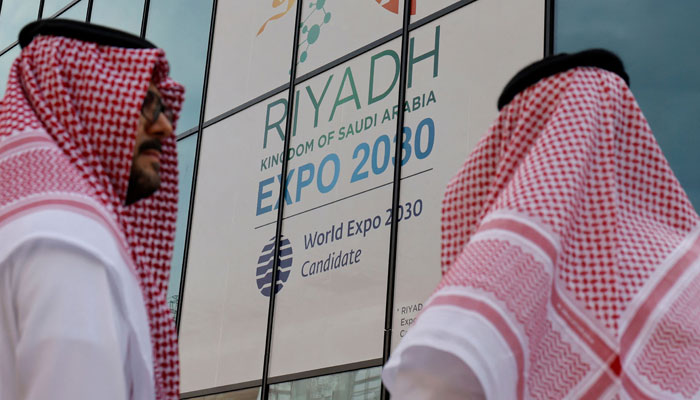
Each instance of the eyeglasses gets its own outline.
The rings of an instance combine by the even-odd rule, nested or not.
[[[172,111],[165,107],[160,96],[152,90],[148,90],[142,105],[141,108],[141,113],[148,123],[152,124],[156,123],[161,113],[163,113],[168,120],[168,121],[172,123],[173,117]]]

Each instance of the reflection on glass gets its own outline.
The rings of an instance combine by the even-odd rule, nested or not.
[[[31,1],[25,0],[4,0],[2,3],[2,8],[0,16],[0,50],[4,49],[11,44],[18,40],[18,34],[21,28],[28,23],[36,19],[38,15],[39,4],[38,0]]]
[[[256,400],[260,399],[260,388],[253,388],[249,389],[241,390],[238,391],[205,396],[201,397],[192,398],[189,400]]]
[[[700,2],[668,2],[659,7],[657,3],[649,0],[614,2],[599,0],[584,1],[557,0],[555,12],[555,52],[571,52],[594,47],[604,47],[617,53],[623,60],[631,81],[631,88],[671,166],[695,206],[700,205],[700,181],[695,154],[700,147],[700,119],[697,112],[700,101],[700,53],[692,50],[696,48],[700,30],[697,19],[700,14]]]
[[[269,391],[269,399],[274,400],[310,400],[314,399],[351,400],[366,400],[379,399],[381,390],[381,366],[367,369],[336,374],[271,385]]]
[[[192,1],[180,0],[152,0],[150,4],[146,37],[158,46],[166,50],[171,68],[171,75],[186,87],[186,98],[178,125],[178,132],[182,132],[194,127],[198,122],[201,102],[204,74],[213,0]]]
[[[94,0],[91,15],[91,23],[108,26],[137,35],[140,35],[142,18],[143,14],[144,0],[122,0],[118,2],[110,0]]]
[[[88,0],[82,0],[72,6],[67,10],[58,16],[57,18],[68,19],[72,20],[85,21],[87,13]]]
[[[4,96],[5,91],[10,70],[13,62],[17,57],[20,53],[20,47],[21,46],[17,45],[0,57],[0,96]]]
[[[73,1],[71,0],[44,0],[44,7],[42,13],[42,18],[45,19],[51,17],[67,5]]]
[[[189,209],[193,171],[197,139],[197,133],[179,141],[177,146],[178,154],[179,180],[178,211],[176,226],[176,234],[167,295],[168,303],[173,314],[173,318],[177,315],[178,309],[178,300],[182,269],[184,258],[184,251]]]

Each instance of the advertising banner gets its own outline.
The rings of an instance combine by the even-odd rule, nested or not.
[[[297,86],[297,106],[294,113],[284,219],[282,232],[294,248],[294,260],[288,281],[277,297],[270,371],[273,376],[381,358],[382,351],[390,229],[388,224],[391,205],[393,173],[393,146],[396,130],[400,40],[396,39]],[[268,215],[279,192],[279,185],[272,186],[272,173],[258,191],[260,216]],[[269,129],[268,141],[282,141],[273,129]],[[265,217],[272,221],[274,214]]]
[[[181,385],[184,392],[261,379],[263,366],[270,287],[271,282],[256,272],[270,262],[275,231],[274,224],[255,229],[264,217],[256,215],[257,195],[261,177],[260,160],[269,154],[282,152],[282,142],[267,143],[266,153],[262,152],[262,131],[266,118],[280,118],[275,109],[268,115],[267,104],[259,104],[226,119],[203,130],[193,216],[179,339],[182,376]],[[265,175],[278,175],[282,169],[279,164],[265,169]],[[268,99],[271,103],[286,101],[285,94]]]
[[[328,63],[344,56],[387,35],[400,31],[402,26],[402,17],[403,1],[392,1],[388,2],[384,0],[361,0],[357,1],[337,0],[304,0],[300,28],[298,66],[297,76],[301,76]]]
[[[397,117],[401,42],[400,37],[296,85],[292,113],[291,148],[283,151],[288,103],[286,92],[204,129],[194,209],[181,329],[183,392],[259,379],[262,373],[268,301],[272,290],[277,291],[269,376],[276,377],[382,358]],[[496,100],[505,83],[518,69],[542,56],[544,19],[542,0],[479,0],[413,31],[410,36],[404,125],[396,287],[392,344],[398,344],[440,279],[440,204],[446,184],[496,116]],[[318,34],[300,69],[313,68],[313,57],[330,57],[327,62],[363,43],[322,45],[322,37],[333,37],[331,26],[341,9],[340,0],[304,3],[306,8],[316,3],[317,16],[329,11],[332,17]],[[279,204],[282,160],[290,160],[283,191],[284,213],[278,281],[271,282],[275,228]],[[226,65],[218,67],[217,96],[231,96],[232,85],[246,85],[239,76],[225,78]],[[383,1],[363,0],[352,5],[370,4],[373,10],[393,14]],[[286,14],[270,21],[264,31],[288,18]],[[367,30],[365,22],[355,29]]]
[[[539,0],[510,1],[504,0],[477,1],[420,28],[411,33],[409,56],[415,62],[409,63],[409,77],[405,108],[405,131],[414,145],[414,158],[403,165],[399,217],[403,220],[399,223],[396,276],[392,333],[392,348],[397,345],[423,307],[423,303],[432,293],[440,280],[441,201],[447,184],[497,116],[497,99],[508,80],[524,66],[542,57],[544,28],[543,2]],[[437,100],[429,107],[416,107],[422,103],[426,92]],[[407,219],[418,210],[422,211],[420,224],[411,224]],[[426,151],[431,143],[433,156],[422,159],[416,156]],[[425,79],[425,74],[435,73],[434,79]]]
[[[436,12],[443,10],[449,6],[459,2],[459,0],[412,0],[411,23],[415,22]]]
[[[234,0],[236,1],[218,1],[205,114],[205,120],[211,119],[265,93],[289,82],[294,33],[294,25],[296,0]]]

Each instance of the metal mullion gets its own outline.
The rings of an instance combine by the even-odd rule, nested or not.
[[[37,19],[42,19],[43,10],[44,6],[44,1],[46,0],[40,0],[38,14]]]
[[[150,0],[145,0],[144,2],[144,6],[142,18],[142,22],[140,36],[141,38],[145,38],[146,31],[148,19],[149,10],[150,6]]]
[[[90,23],[91,19],[92,10],[93,4],[93,0],[88,0],[88,3],[86,17],[86,22]]]
[[[403,134],[403,129],[405,116],[404,105],[406,94],[408,59],[408,49],[410,37],[409,29],[411,12],[411,0],[404,0],[403,31],[400,64],[399,93],[398,106],[399,110],[397,118],[394,172],[394,181],[392,197],[392,209],[390,233],[389,255],[387,279],[387,285],[383,353],[383,365],[388,359],[390,354],[393,318],[397,248],[398,228],[398,210],[400,202],[400,192]],[[381,388],[381,399],[389,399],[390,395],[382,383]]]
[[[260,381],[249,381],[236,384],[226,385],[210,388],[183,393],[180,394],[180,399],[187,399],[200,398],[206,396],[213,396],[219,394],[234,392],[250,389],[256,388],[260,387]]]
[[[189,203],[187,224],[185,238],[183,253],[183,261],[181,269],[181,274],[176,317],[176,331],[179,337],[179,331],[184,301],[184,293],[186,272],[188,263],[188,258],[190,238],[195,199],[196,187],[202,139],[202,130],[203,128],[210,69],[217,9],[218,5],[218,0],[212,0],[212,13],[210,21],[210,30],[208,40],[205,69],[204,74],[202,95],[200,107],[200,112],[197,129],[198,134],[196,144],[190,195]]]
[[[283,92],[288,90],[289,82],[287,82],[279,87],[271,90],[230,110],[210,119],[204,123],[203,127],[206,128],[225,119],[249,108],[253,106],[271,98]]]
[[[49,17],[50,18],[56,18],[77,4],[82,0],[73,0],[73,1],[65,6]],[[42,0],[42,4],[43,2],[43,0]]]
[[[4,55],[4,54],[8,52],[16,46],[17,46],[19,42],[17,41],[14,42],[4,49],[2,50],[0,50],[0,57]]]
[[[328,367],[280,376],[270,379],[269,378],[270,385],[275,384],[315,378],[331,375],[338,374],[367,369],[369,369],[382,366],[383,360],[380,358],[362,362],[358,362],[332,367]]]
[[[285,199],[285,190],[287,183],[288,158],[287,155],[291,144],[291,140],[293,124],[293,114],[295,94],[295,81],[297,69],[297,63],[298,53],[303,0],[298,0],[295,19],[295,25],[291,61],[289,91],[288,95],[283,160],[281,169],[280,190],[278,200],[279,205],[278,210],[273,259],[273,266],[271,279],[269,308],[268,309],[268,317],[261,388],[262,394],[261,400],[268,400],[269,396],[269,384],[268,379],[272,340],[272,332],[274,320],[274,314],[276,294],[277,274],[279,266],[279,252],[281,243],[282,227]]]
[[[555,19],[555,0],[545,0],[544,37],[544,57],[550,56],[554,54],[554,33],[555,25],[554,27]]]
[[[319,67],[295,79],[296,85],[300,85],[302,83],[350,61],[364,54],[390,42],[395,39],[400,37],[402,33],[402,29],[398,29],[372,42],[346,54]]]
[[[176,135],[176,141],[179,141],[184,139],[198,132],[198,125]]]
[[[316,77],[332,69],[396,39],[402,35],[404,29],[400,29],[386,35],[343,56],[329,62],[301,76],[295,78],[295,85],[299,85],[304,82]],[[204,122],[205,128],[219,122],[261,102],[266,100],[288,89],[288,83],[282,85],[218,115]],[[462,0],[436,12],[417,21],[413,22],[409,25],[409,33],[417,29],[476,1],[477,0]]]

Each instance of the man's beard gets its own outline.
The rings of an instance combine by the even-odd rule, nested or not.
[[[126,196],[125,204],[130,205],[137,201],[150,196],[160,188],[159,164],[153,166],[155,173],[149,173],[136,166],[136,157],[132,163],[130,174],[129,183]],[[156,140],[152,140],[143,143],[140,147],[137,157],[144,151],[148,149],[154,149],[161,150],[160,142]]]

